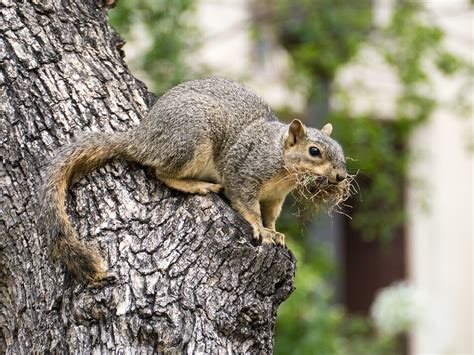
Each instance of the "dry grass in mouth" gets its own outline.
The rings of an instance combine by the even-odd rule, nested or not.
[[[353,183],[356,175],[349,175],[342,182],[334,184],[329,182],[327,178],[323,176],[316,176],[305,173],[301,173],[296,175],[296,186],[295,190],[296,200],[302,204],[299,208],[298,214],[306,216],[310,216],[323,209],[330,213],[334,211],[343,214],[348,215],[342,210],[342,207],[352,207],[344,203],[349,197],[357,193],[357,191]]]

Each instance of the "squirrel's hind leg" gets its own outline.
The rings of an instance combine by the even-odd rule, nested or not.
[[[195,194],[205,195],[210,192],[214,192],[216,193],[220,191],[222,187],[222,185],[214,183],[207,182],[189,179],[184,179],[168,178],[157,175],[158,179],[165,183],[169,187],[183,192]]]
[[[169,187],[180,191],[188,193],[205,195],[211,192],[219,192],[222,188],[219,177],[214,165],[212,146],[211,142],[207,140],[203,140],[198,145],[194,147],[194,152],[190,160],[181,162],[181,164],[170,166],[171,165],[158,164],[154,165],[156,177],[163,182]]]

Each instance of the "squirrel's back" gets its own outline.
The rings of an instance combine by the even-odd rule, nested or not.
[[[198,143],[209,141],[215,159],[219,161],[219,156],[223,156],[228,149],[239,140],[240,133],[247,129],[252,123],[264,121],[276,121],[275,115],[269,106],[253,91],[241,83],[221,77],[207,77],[201,79],[186,81],[170,89],[161,96],[141,123],[134,131],[135,141],[146,142],[160,141],[161,153],[161,161],[168,165],[180,166],[191,159],[192,152],[196,151]],[[151,166],[156,147],[140,145],[141,152],[132,155],[149,156]],[[144,159],[145,165],[148,159]]]
[[[252,90],[239,82],[220,77],[208,77],[200,79],[187,81],[172,88],[163,94],[154,106],[144,122],[158,119],[168,121],[167,114],[172,115],[172,121],[182,124],[194,113],[200,114],[204,110],[207,116],[201,123],[205,125],[213,125],[226,131],[241,130],[256,120],[276,120],[275,115],[269,106]]]

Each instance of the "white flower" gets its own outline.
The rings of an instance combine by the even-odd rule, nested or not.
[[[382,289],[378,292],[370,310],[371,316],[374,321],[376,327],[379,332],[384,335],[393,336],[411,329],[420,317],[421,313],[418,295],[413,287],[404,282],[400,282]]]

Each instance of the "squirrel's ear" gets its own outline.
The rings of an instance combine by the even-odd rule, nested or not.
[[[290,146],[294,145],[304,139],[306,135],[306,130],[304,125],[300,120],[296,119],[294,119],[291,123],[289,127],[288,134],[286,141]]]
[[[321,132],[327,135],[328,136],[330,136],[333,130],[333,126],[329,123],[325,124],[321,130]]]

